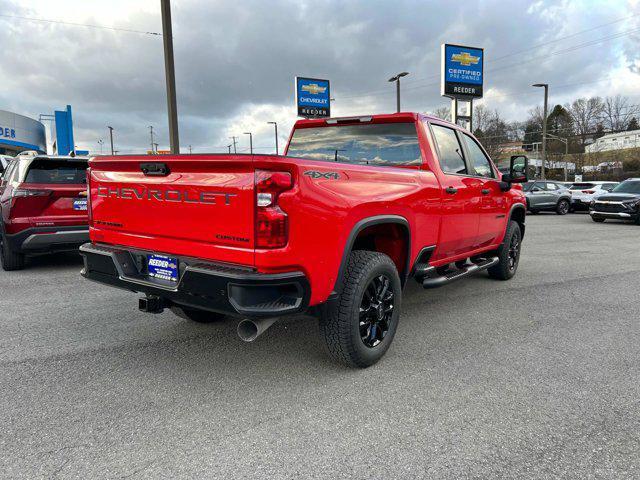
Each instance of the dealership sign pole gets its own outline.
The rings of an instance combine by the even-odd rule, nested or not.
[[[453,123],[458,124],[460,120],[466,124],[468,130],[472,130],[473,99],[483,97],[484,69],[484,52],[482,48],[448,44],[442,44],[441,49],[441,95],[450,98],[452,102],[451,114]],[[467,108],[465,112],[459,112],[460,102],[467,103]]]
[[[295,77],[295,84],[297,116],[305,118],[321,118],[330,117],[330,84],[329,80],[300,77]]]

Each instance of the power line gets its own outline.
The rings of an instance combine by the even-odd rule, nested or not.
[[[0,17],[29,21],[64,25],[90,28],[97,29],[101,29],[131,33],[158,36],[162,36],[162,34],[157,32],[142,31],[138,30],[107,26],[62,21],[60,20],[54,20],[22,16],[14,15],[0,14]]]

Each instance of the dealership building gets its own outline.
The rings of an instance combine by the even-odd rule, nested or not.
[[[10,155],[14,156],[19,153],[26,150],[32,150],[42,153],[51,153],[55,155],[67,155],[74,150],[77,155],[89,154],[87,150],[79,150],[75,147],[71,105],[67,105],[64,110],[57,110],[52,114],[41,114],[37,120],[12,112],[0,110],[0,154]],[[47,147],[47,136],[45,126],[42,121],[49,122],[50,140],[48,149]]]
[[[8,111],[0,110],[0,154],[12,155],[13,156],[22,151],[29,150],[34,150],[45,154],[47,149],[46,144],[45,125],[39,121],[31,118]]]

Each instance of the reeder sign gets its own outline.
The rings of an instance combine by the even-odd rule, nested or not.
[[[442,65],[441,80],[441,95],[455,98],[474,97],[478,98],[483,96],[483,78],[484,52],[482,48],[459,46],[461,45],[442,44],[441,49],[441,61]]]
[[[300,77],[295,77],[296,91],[296,103],[298,116],[307,118],[330,117],[330,84],[329,80],[316,79]]]

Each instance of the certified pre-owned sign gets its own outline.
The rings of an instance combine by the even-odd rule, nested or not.
[[[459,46],[461,45],[442,44],[442,70],[441,95],[446,96],[461,98],[466,97],[482,97],[483,93],[483,75],[484,53],[483,48]]]
[[[330,117],[330,84],[329,80],[300,77],[295,77],[296,101],[297,112],[298,116],[307,118]]]

